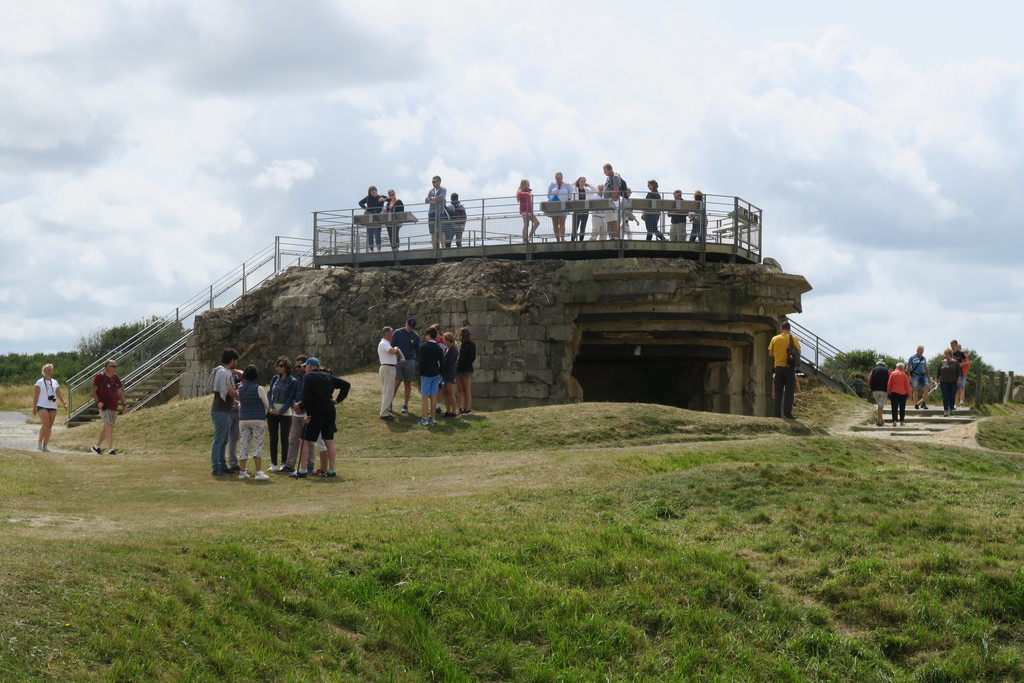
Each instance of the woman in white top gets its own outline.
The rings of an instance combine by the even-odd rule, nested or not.
[[[57,411],[57,400],[67,409],[67,404],[60,390],[58,382],[53,379],[53,364],[47,364],[42,367],[42,378],[35,382],[32,415],[38,415],[40,420],[39,440],[37,446],[38,451],[49,452],[48,445]]]
[[[557,201],[565,203],[570,199],[571,189],[573,187],[563,182],[563,175],[560,171],[555,174],[555,181],[550,184],[548,190],[548,200],[553,201],[557,196]],[[565,241],[565,227],[567,215],[566,211],[559,212],[547,212],[552,221],[554,235],[557,242],[561,242]]]

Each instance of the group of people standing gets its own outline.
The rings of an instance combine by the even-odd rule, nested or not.
[[[439,325],[432,325],[426,330],[422,341],[416,330],[417,320],[410,316],[402,328],[383,327],[377,348],[380,365],[379,374],[381,390],[380,420],[394,421],[393,402],[400,386],[404,385],[404,398],[400,414],[408,416],[412,384],[418,371],[420,377],[421,409],[420,424],[424,426],[435,424],[435,414],[440,410],[439,397],[443,392],[444,410],[442,417],[451,418],[472,413],[472,378],[476,356],[476,346],[467,327],[460,328],[457,341],[453,332],[441,332]]]
[[[615,172],[611,164],[604,164],[603,169],[604,181],[596,186],[589,184],[585,176],[581,176],[571,185],[565,183],[562,172],[556,172],[554,181],[547,188],[547,202],[560,202],[607,199],[611,206],[606,210],[592,212],[593,222],[590,240],[618,239],[629,236],[629,222],[641,223],[631,210],[630,199],[632,191],[621,175]],[[692,196],[700,207],[698,211],[670,213],[670,240],[685,241],[687,219],[693,226],[689,238],[690,242],[702,239],[706,232],[706,212],[703,193],[697,189]],[[522,179],[516,193],[519,210],[523,223],[523,242],[532,242],[541,223],[534,210],[533,193],[529,179]],[[572,231],[567,238],[571,242],[584,240],[591,211],[575,211],[573,215]],[[667,238],[659,228],[661,214],[657,211],[645,211],[642,215],[647,231],[647,240],[659,239],[664,242]],[[545,213],[551,220],[555,242],[566,242],[566,221],[569,211],[549,211]],[[657,180],[650,179],[646,199],[658,200],[663,199]],[[674,190],[673,199],[679,201],[683,199],[682,190]]]
[[[238,352],[227,348],[222,354],[221,364],[212,370],[206,390],[213,395],[211,417],[214,427],[211,461],[212,476],[229,476],[236,473],[240,480],[250,479],[247,464],[251,456],[255,469],[252,479],[263,480],[271,478],[262,470],[263,438],[269,428],[271,464],[269,470],[299,479],[309,476],[336,477],[336,452],[333,439],[336,432],[336,405],[347,397],[351,385],[345,380],[335,376],[314,357],[299,355],[293,364],[289,358],[280,355],[275,362],[275,374],[266,390],[259,382],[260,372],[251,364],[241,371],[237,370]],[[320,450],[320,467],[314,470],[315,459],[314,446]],[[228,459],[229,445],[234,439],[238,441],[238,453],[231,451]]]
[[[546,200],[552,202],[560,202],[607,199],[612,207],[602,211],[549,211],[545,214],[551,219],[553,234],[556,242],[585,240],[588,223],[593,215],[590,240],[613,239],[630,236],[629,222],[641,223],[630,207],[631,189],[609,163],[603,166],[604,180],[596,186],[590,184],[584,175],[571,184],[566,183],[562,172],[557,172],[547,189]],[[428,230],[433,248],[461,247],[468,213],[456,193],[451,193],[442,185],[440,176],[434,175],[424,202],[428,205]],[[704,194],[696,189],[692,198],[700,205],[697,211],[669,212],[670,228],[667,235],[660,229],[661,213],[656,211],[644,211],[642,217],[647,229],[647,240],[696,241],[704,239],[707,221]],[[395,251],[400,247],[399,232],[403,223],[417,220],[405,214],[405,205],[393,189],[387,190],[387,196],[381,196],[376,187],[370,185],[366,196],[357,203],[368,214],[403,214],[403,218],[385,222],[390,248]],[[534,209],[534,196],[529,179],[522,179],[516,192],[518,207],[523,223],[523,242],[532,242],[541,223]],[[382,225],[371,225],[366,228],[367,251],[382,251]],[[648,183],[647,199],[663,199],[658,182],[652,178]],[[683,201],[683,190],[676,190],[671,194],[674,200]],[[567,219],[571,212],[573,217],[571,232],[567,235]],[[686,228],[688,220],[692,228],[688,238]]]
[[[867,383],[875,401],[877,410],[876,426],[884,427],[884,408],[887,398],[891,406],[892,426],[905,426],[905,417],[908,400],[912,400],[915,409],[927,409],[927,396],[934,388],[923,346],[918,346],[915,354],[909,357],[906,363],[900,361],[891,372],[888,368],[884,359],[879,359],[869,375]],[[944,351],[938,366],[935,380],[942,395],[944,416],[949,418],[958,408],[963,408],[967,374],[970,368],[970,359],[955,338]]]
[[[433,176],[432,187],[425,200],[428,205],[428,228],[433,248],[461,247],[467,216],[466,210],[459,200],[459,193],[451,193],[451,203],[446,203],[447,191],[441,184],[440,176]],[[415,218],[404,217],[400,219],[396,214],[404,214],[405,210],[404,202],[398,198],[395,189],[389,189],[386,197],[382,197],[375,186],[370,185],[366,196],[358,202],[359,207],[365,210],[365,214],[393,214],[395,219],[386,222],[388,242],[392,250],[398,250],[400,245],[400,229],[404,222],[414,222]],[[372,225],[366,228],[367,250],[380,252],[382,248],[382,229],[380,225]]]

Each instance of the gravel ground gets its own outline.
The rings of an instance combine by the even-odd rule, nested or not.
[[[37,450],[39,424],[28,424],[28,418],[25,414],[18,412],[0,412],[0,448],[27,450]],[[50,446],[52,452],[73,452]],[[53,428],[54,434],[65,427],[56,424]]]

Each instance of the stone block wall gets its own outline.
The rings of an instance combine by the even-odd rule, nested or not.
[[[401,327],[409,316],[417,318],[419,331],[436,322],[447,332],[469,327],[478,349],[473,397],[483,408],[522,407],[590,398],[573,376],[574,363],[587,334],[604,335],[613,344],[634,345],[643,352],[654,349],[642,330],[651,314],[667,314],[672,320],[659,324],[661,334],[701,335],[726,330],[735,337],[756,338],[766,348],[742,350],[740,341],[730,362],[715,365],[706,374],[708,400],[703,408],[727,412],[765,414],[767,333],[773,333],[779,317],[800,310],[800,295],[811,288],[804,279],[765,265],[708,264],[682,259],[623,259],[580,261],[501,261],[478,259],[434,265],[355,269],[346,267],[319,270],[294,268],[244,296],[233,307],[211,310],[198,317],[186,352],[187,370],[180,393],[186,397],[202,394],[208,374],[226,347],[236,348],[243,364],[254,363],[268,380],[277,356],[314,355],[340,375],[360,368],[377,366],[376,346],[383,326]],[[595,326],[581,323],[588,316],[605,320]]]

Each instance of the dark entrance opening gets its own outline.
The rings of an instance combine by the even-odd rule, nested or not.
[[[694,410],[712,410],[711,398],[706,386],[714,363],[729,361],[731,356],[729,347],[673,344],[631,345],[583,344],[575,360],[573,375],[581,385],[585,401],[640,402],[668,405]]]

